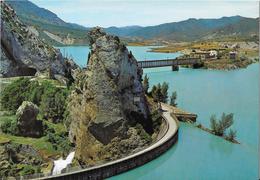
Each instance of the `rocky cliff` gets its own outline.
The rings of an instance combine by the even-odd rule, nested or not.
[[[136,59],[134,57],[120,41],[118,37],[109,35],[105,33],[98,28],[94,28],[89,34],[91,45],[91,55],[87,66],[87,70],[78,73],[75,84],[76,90],[71,93],[69,105],[69,121],[71,121],[70,130],[70,138],[76,145],[76,158],[83,163],[94,164],[100,161],[111,159],[115,159],[138,150],[146,145],[150,143],[150,136],[153,132],[152,123],[150,119],[149,110],[141,82],[142,74],[142,69],[138,68]]]
[[[2,1],[1,2],[1,54],[1,58],[0,75],[3,77],[17,76],[26,75],[35,75],[46,74],[54,76],[58,74],[64,76],[66,75],[67,67],[64,59],[59,51],[52,47],[48,45],[38,38],[36,30],[24,25],[17,17],[15,12],[12,8]]]

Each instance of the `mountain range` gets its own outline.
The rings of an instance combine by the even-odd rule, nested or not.
[[[230,38],[235,39],[240,38],[250,40],[257,39],[259,28],[259,18],[248,18],[240,16],[232,16],[230,17],[224,17],[217,19],[198,19],[190,18],[190,19],[178,22],[165,23],[160,25],[141,27],[143,26],[137,26],[115,27],[115,26],[103,29],[108,33],[119,36],[127,41],[140,41],[151,40],[173,42],[202,40],[209,39],[217,39]],[[77,24],[65,22],[52,12],[46,9],[38,7],[38,6],[27,0],[22,0],[18,1],[8,1],[7,3],[13,7],[21,21],[28,25],[35,27],[38,31],[41,37],[52,44],[57,45],[66,45],[70,44],[77,45],[86,44],[88,41],[87,32],[91,27],[85,27]]]

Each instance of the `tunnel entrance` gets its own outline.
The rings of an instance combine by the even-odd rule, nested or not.
[[[35,76],[35,75],[37,71],[36,69],[27,67],[22,67],[24,68],[19,68],[18,70],[18,74],[21,76]]]

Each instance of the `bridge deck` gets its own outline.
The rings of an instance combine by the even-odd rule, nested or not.
[[[146,68],[159,67],[171,66],[184,65],[191,65],[202,62],[200,58],[183,58],[179,59],[175,58],[177,59],[171,59],[155,60],[139,61],[138,62],[138,66],[142,68]]]

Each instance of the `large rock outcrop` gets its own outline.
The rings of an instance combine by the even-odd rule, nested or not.
[[[43,126],[42,121],[37,120],[37,116],[39,112],[39,110],[37,106],[31,102],[27,101],[24,101],[21,106],[17,109],[16,115],[17,117],[17,122],[18,134],[22,136],[34,137],[38,137],[42,136],[43,132]]]
[[[76,90],[71,93],[69,107],[69,121],[71,121],[70,130],[70,138],[76,145],[76,157],[81,161],[85,163],[92,164],[101,160],[116,158],[133,152],[145,146],[149,141],[149,133],[151,134],[153,130],[149,114],[149,110],[141,82],[142,74],[142,69],[138,68],[136,59],[134,57],[120,41],[118,37],[105,34],[98,28],[94,28],[89,34],[91,45],[91,55],[88,62],[87,70],[78,73],[76,80]],[[122,146],[116,146],[116,144],[125,144]]]
[[[14,10],[12,8],[2,1],[1,2],[1,49],[0,53],[1,57],[0,76],[5,77],[31,75],[31,76],[43,74],[47,76],[51,75],[54,79],[54,75],[58,74],[66,77],[67,67],[64,59],[59,51],[40,40],[35,29],[27,26],[22,23],[17,17]]]

